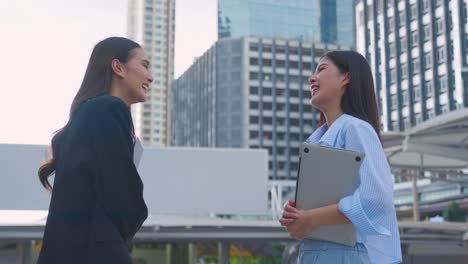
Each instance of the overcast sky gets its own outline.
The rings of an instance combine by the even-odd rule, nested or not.
[[[24,0],[20,1],[0,0],[0,49],[1,53],[0,74],[1,79],[0,92],[0,143],[25,144],[48,144],[52,133],[64,125],[68,118],[68,113],[71,101],[81,82],[93,46],[99,41],[110,36],[126,36],[127,0]],[[175,73],[177,77],[190,66],[196,56],[203,54],[216,40],[216,0],[176,0],[176,20]]]

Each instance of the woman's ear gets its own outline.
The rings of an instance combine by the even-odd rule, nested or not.
[[[350,82],[350,75],[348,71],[347,73],[343,74],[342,85],[342,87],[348,87],[348,86]]]
[[[125,75],[125,69],[123,64],[117,59],[113,59],[111,63],[111,66],[114,73],[115,74],[118,76],[123,78]]]

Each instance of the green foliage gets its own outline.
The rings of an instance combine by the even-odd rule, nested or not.
[[[463,211],[457,203],[453,202],[451,204],[446,207],[443,211],[443,216],[445,221],[454,222],[464,222],[466,221],[465,216]]]

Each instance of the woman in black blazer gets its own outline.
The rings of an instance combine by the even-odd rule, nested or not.
[[[71,105],[69,122],[52,138],[52,159],[43,164],[38,171],[40,181],[52,194],[43,241],[38,263],[42,264],[57,263],[114,263],[132,263],[129,251],[132,239],[147,217],[147,208],[143,198],[143,185],[133,161],[134,132],[130,109],[131,104],[145,101],[147,91],[153,80],[149,68],[149,61],[143,49],[136,43],[128,39],[113,37],[101,41],[94,48],[81,86]],[[53,188],[46,179],[55,173]]]

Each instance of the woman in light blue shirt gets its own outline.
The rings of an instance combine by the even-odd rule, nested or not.
[[[299,210],[294,207],[294,201],[289,201],[285,204],[280,223],[285,227],[292,238],[302,240],[297,263],[398,263],[402,262],[399,232],[393,200],[393,179],[381,144],[379,130],[380,126],[372,75],[369,65],[363,56],[353,51],[334,51],[327,54],[320,60],[315,72],[310,78],[312,99],[310,104],[321,111],[319,128],[308,138],[307,142],[320,145],[363,152],[365,156],[359,172],[360,183],[353,193],[341,199],[338,203],[320,208],[308,210]],[[356,245],[352,247],[318,240],[306,239],[313,229],[319,226],[345,224],[352,223],[357,230]]]

